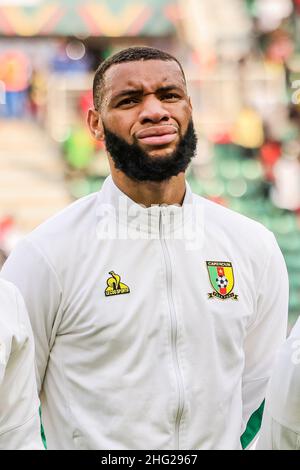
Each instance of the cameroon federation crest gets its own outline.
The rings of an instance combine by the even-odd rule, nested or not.
[[[223,300],[230,299],[234,300],[238,300],[238,295],[234,294],[233,290],[234,286],[234,276],[232,264],[230,262],[208,261],[206,263],[208,271],[210,282],[214,290],[214,291],[208,294],[209,299],[215,298]]]
[[[128,286],[120,281],[121,277],[113,271],[108,272],[112,276],[107,279],[107,286],[105,290],[105,295],[107,296],[118,295],[128,293],[130,293],[130,290]]]

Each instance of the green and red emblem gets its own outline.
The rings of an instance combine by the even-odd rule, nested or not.
[[[208,271],[210,282],[214,290],[212,293],[208,293],[209,299],[216,298],[223,300],[230,299],[234,300],[238,300],[238,295],[234,294],[233,290],[234,286],[234,276],[232,264],[230,262],[208,261],[206,263]]]

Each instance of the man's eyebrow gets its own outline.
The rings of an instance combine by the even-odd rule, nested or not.
[[[183,88],[177,85],[167,85],[169,86],[164,86],[157,89],[156,92],[156,93],[160,93],[169,91],[174,90],[180,91],[184,91]]]
[[[135,89],[131,89],[123,90],[113,96],[112,95],[111,101],[121,98],[125,96],[142,95],[144,95],[143,90],[139,88]],[[183,90],[180,86],[176,85],[169,85],[167,86],[163,86],[158,88],[155,92],[155,94],[160,93],[161,93],[173,90],[183,91]]]
[[[111,101],[115,100],[124,96],[130,96],[134,95],[143,94],[143,90],[139,89],[128,89],[119,92],[112,96]]]

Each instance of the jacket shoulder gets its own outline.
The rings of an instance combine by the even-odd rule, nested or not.
[[[196,203],[203,205],[205,216],[205,221],[216,228],[230,234],[230,237],[237,237],[240,239],[243,234],[247,239],[250,239],[253,235],[261,237],[260,240],[269,240],[274,237],[273,233],[261,223],[235,211],[219,204],[202,197],[194,195]]]

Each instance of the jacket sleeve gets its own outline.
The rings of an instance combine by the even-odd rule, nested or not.
[[[36,382],[34,356],[34,341],[24,302],[16,288],[11,285],[1,284],[0,287],[5,289],[5,297],[1,307],[1,342],[3,346],[0,369],[0,449],[7,450],[43,450],[43,446],[40,433],[39,404]]]
[[[266,407],[263,417],[261,430],[256,448],[256,450],[300,450],[300,433],[289,427],[284,425],[273,418],[268,407]]]
[[[265,409],[257,449],[270,450],[300,450],[300,316],[292,331],[290,336],[281,349],[279,353],[267,388]]]
[[[30,241],[26,239],[17,245],[15,249],[11,254],[4,265],[1,272],[1,277],[15,284],[19,289],[25,301],[34,336],[36,353],[37,377],[38,390],[40,394],[50,352],[54,342],[58,326],[59,316],[61,309],[61,287],[57,276],[52,266],[41,250]]]
[[[269,238],[267,242],[267,256],[262,268],[261,274],[257,279],[257,295],[256,312],[254,320],[248,328],[244,344],[245,360],[242,383],[243,417],[243,421],[241,442],[244,448],[248,446],[259,430],[261,422],[263,408],[262,403],[264,399],[266,388],[277,352],[286,337],[288,312],[288,294],[289,288],[287,271],[284,259],[273,234],[268,232]]]

